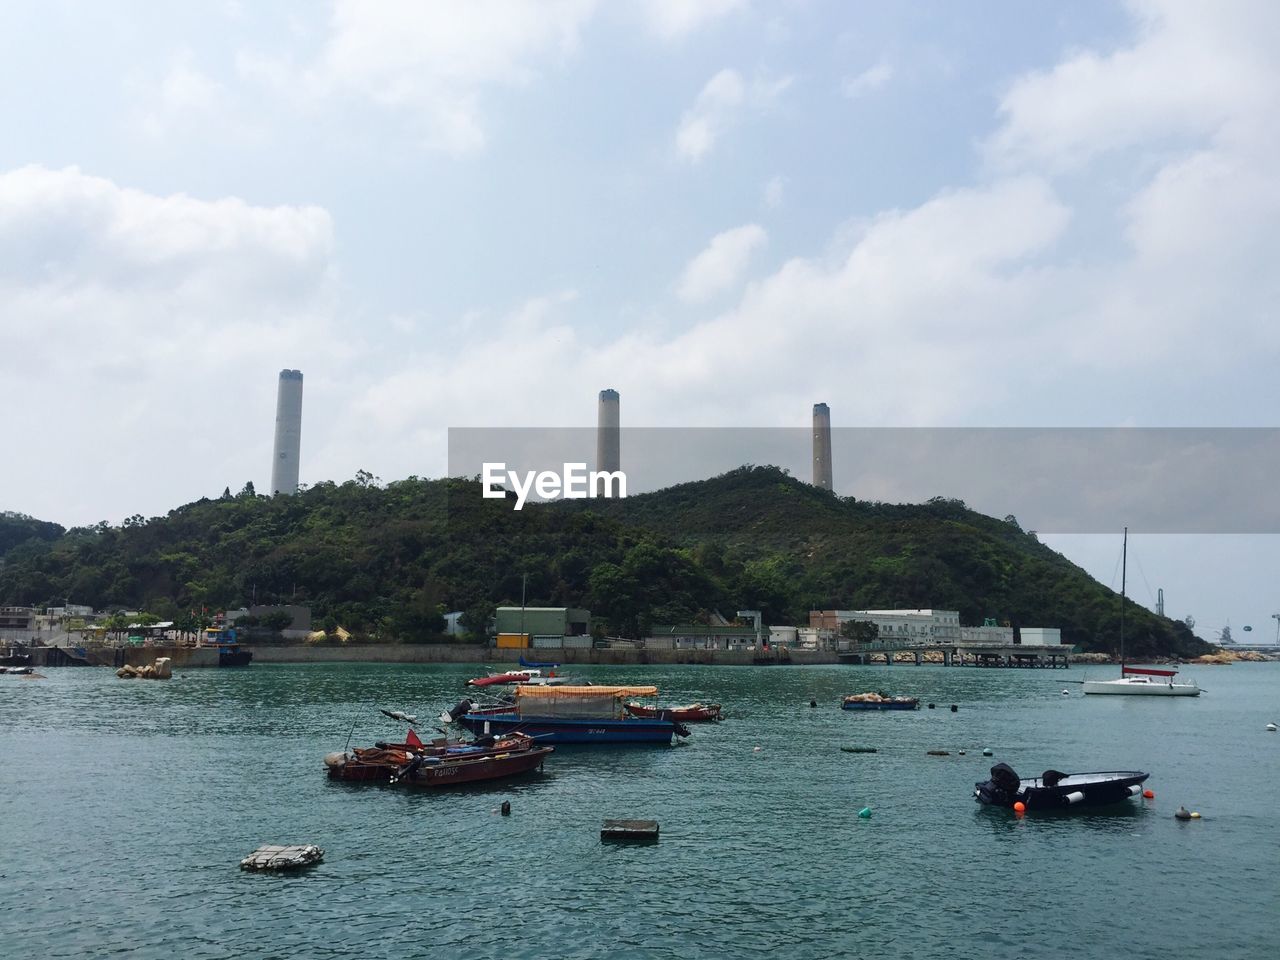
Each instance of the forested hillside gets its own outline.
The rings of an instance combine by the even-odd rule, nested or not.
[[[649,623],[691,620],[713,610],[761,609],[770,623],[804,623],[811,608],[938,607],[960,610],[963,623],[980,623],[985,616],[1026,626],[1061,626],[1065,638],[1088,649],[1111,650],[1118,636],[1119,597],[1008,520],[976,514],[955,500],[911,506],[863,503],[822,491],[769,467],[744,467],[719,477],[617,501],[578,501],[528,505],[518,513],[503,500],[483,499],[476,481],[408,479],[381,486],[366,474],[344,484],[321,483],[293,497],[231,496],[184,505],[161,517],[71,530],[53,540],[24,537],[0,571],[0,603],[39,605],[67,599],[99,608],[125,607],[177,618],[192,610],[288,601],[311,604],[316,620],[380,638],[422,640],[440,628],[440,611],[462,609],[471,623],[481,623],[495,604],[519,602],[524,575],[528,577],[528,604],[587,606],[618,635],[642,635]],[[1133,654],[1196,653],[1208,648],[1185,627],[1128,603],[1126,645]]]

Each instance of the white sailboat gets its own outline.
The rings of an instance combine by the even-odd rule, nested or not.
[[[1126,586],[1127,554],[1127,526],[1124,531],[1124,544],[1122,552],[1122,581],[1120,631],[1120,648],[1122,672],[1120,678],[1109,680],[1087,680],[1082,683],[1083,694],[1136,695],[1161,696],[1199,696],[1201,691],[1194,681],[1187,683],[1175,683],[1176,670],[1130,667],[1125,663],[1124,648],[1124,605]]]

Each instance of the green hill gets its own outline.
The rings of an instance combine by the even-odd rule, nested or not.
[[[518,513],[502,500],[482,498],[476,481],[408,479],[379,487],[364,473],[357,482],[319,484],[293,497],[256,497],[248,487],[238,496],[187,504],[162,517],[71,530],[53,540],[28,539],[11,549],[0,573],[0,603],[43,604],[66,598],[98,608],[130,607],[177,619],[192,609],[291,601],[311,604],[315,618],[374,637],[423,640],[439,628],[442,609],[463,609],[478,623],[494,604],[518,602],[526,574],[528,604],[586,606],[616,633],[638,636],[652,623],[690,620],[709,610],[761,609],[771,623],[804,623],[815,608],[935,607],[960,610],[963,623],[980,623],[985,616],[1025,626],[1061,626],[1065,639],[1091,650],[1111,650],[1118,635],[1119,597],[1015,524],[974,513],[957,501],[938,500],[916,506],[862,503],[819,490],[770,467],[744,467],[724,475],[618,501],[577,501],[528,505]],[[1132,654],[1197,653],[1208,648],[1182,624],[1161,618],[1130,602],[1126,609],[1127,646]]]

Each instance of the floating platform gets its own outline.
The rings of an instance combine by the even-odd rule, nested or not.
[[[263,845],[239,862],[242,870],[259,871],[284,871],[300,869],[319,863],[323,860],[324,850],[315,845]]]
[[[644,843],[657,843],[659,836],[659,825],[657,821],[647,820],[617,819],[605,819],[601,831],[601,840],[607,842]]]

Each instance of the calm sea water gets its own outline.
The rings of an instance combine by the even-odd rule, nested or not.
[[[402,734],[376,707],[432,714],[455,702],[478,667],[356,664],[183,671],[170,682],[120,681],[109,670],[49,669],[46,681],[0,677],[3,831],[0,847],[0,954],[6,957],[228,958],[233,957],[786,957],[1041,958],[1075,956],[1274,958],[1280,945],[1280,738],[1263,727],[1280,716],[1280,664],[1185,669],[1210,692],[1197,700],[1081,697],[1082,671],[1026,671],[902,666],[797,668],[599,667],[581,671],[594,682],[655,682],[668,703],[707,698],[725,704],[728,719],[674,748],[560,748],[540,775],[506,785],[427,793],[329,783],[322,755],[342,747],[354,722],[353,745]],[[999,759],[1028,777],[1044,770],[1145,769],[1157,797],[1119,813],[1017,817],[975,805],[971,786]],[[261,843],[321,844],[326,862],[301,876],[242,874],[237,862]],[[916,713],[856,714],[837,709],[840,695],[872,689],[915,695],[940,707]],[[648,817],[662,822],[657,846],[619,847],[599,843],[601,819]],[[1197,823],[1171,818],[1180,803],[1203,814]],[[877,755],[842,753],[849,744],[876,746]],[[513,803],[510,818],[496,815],[502,799]]]

